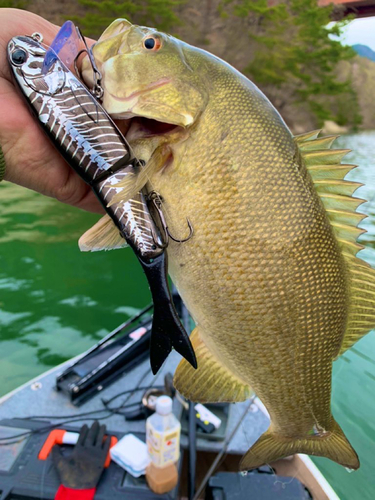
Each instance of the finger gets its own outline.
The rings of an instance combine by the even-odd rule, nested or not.
[[[96,442],[99,430],[99,426],[100,428],[98,421],[95,421],[89,430],[87,438],[87,445],[90,445],[94,446]]]
[[[58,465],[64,457],[63,456],[59,447],[60,446],[55,445],[52,449],[52,460],[55,466],[57,467]]]
[[[85,444],[86,438],[88,434],[88,427],[85,423],[81,428],[79,437],[76,446],[82,446]]]
[[[105,425],[101,425],[98,432],[97,436],[96,443],[97,446],[102,447],[104,436],[106,431],[106,427]]]
[[[104,441],[103,444],[103,448],[102,446],[103,451],[103,455],[106,457],[107,457],[111,444],[111,436],[107,436]]]

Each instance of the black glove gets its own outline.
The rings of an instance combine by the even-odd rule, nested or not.
[[[106,429],[105,425],[100,426],[96,420],[89,430],[88,425],[83,425],[81,429],[78,441],[74,448],[73,452],[67,457],[63,456],[59,447],[55,445],[52,451],[52,456],[53,462],[58,472],[62,485],[68,488],[75,489],[90,489],[96,487],[103,471],[106,459],[110,446],[111,439],[108,436],[104,441],[104,437]]]

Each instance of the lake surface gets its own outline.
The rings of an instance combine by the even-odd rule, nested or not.
[[[148,286],[142,271],[131,250],[91,253],[80,253],[77,243],[79,236],[93,225],[99,217],[61,204],[55,201],[9,183],[0,183],[0,396],[35,376],[85,350],[119,324],[150,302]],[[357,344],[334,364],[332,406],[334,415],[358,453],[361,461],[361,470],[351,473],[326,459],[313,459],[343,500],[373,500],[375,496],[375,334],[371,333]],[[361,224],[368,232],[362,236],[362,242],[367,248],[359,254],[375,267],[375,132],[364,132],[359,134],[345,136],[336,143],[339,148],[349,148],[355,151],[346,157],[346,162],[360,165],[348,177],[366,184],[355,195],[371,200],[360,208],[371,216]]]

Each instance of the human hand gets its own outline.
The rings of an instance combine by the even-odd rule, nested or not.
[[[5,179],[59,200],[60,201],[93,212],[104,213],[104,210],[89,186],[80,178],[66,162],[42,130],[30,111],[26,103],[13,82],[7,58],[7,45],[12,36],[23,35],[30,35],[35,32],[39,32],[43,35],[45,44],[49,45],[57,34],[59,27],[30,12],[14,9],[0,9],[0,145],[4,154],[6,168]]]
[[[104,441],[106,425],[99,426],[99,424],[96,420],[89,430],[87,425],[82,426],[78,440],[72,453],[67,457],[63,456],[59,447],[55,445],[52,451],[52,456],[53,462],[58,472],[62,485],[71,489],[90,489],[96,487],[101,476],[111,443],[111,439],[108,435]]]

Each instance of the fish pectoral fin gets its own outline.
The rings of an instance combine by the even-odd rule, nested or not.
[[[251,389],[219,362],[209,350],[199,335],[199,326],[197,326],[192,333],[190,337],[196,356],[198,368],[195,370],[184,360],[181,361],[177,368],[174,378],[174,385],[179,392],[186,398],[192,401],[204,403],[217,402],[236,402],[243,401],[249,398],[251,394]]]
[[[161,147],[156,149],[148,162],[137,170],[137,173],[133,172],[129,172],[128,175],[124,176],[122,180],[115,185],[117,192],[112,198],[108,204],[108,207],[120,203],[125,203],[135,196],[138,192],[142,190],[152,175],[162,169],[167,162],[171,155],[169,148]]]
[[[118,229],[108,215],[105,215],[91,228],[83,234],[79,240],[79,247],[81,251],[85,252],[92,251],[90,252],[115,249],[126,247],[128,246],[125,240],[120,234]]]
[[[127,202],[131,199],[144,187],[145,183],[142,185],[139,181],[139,175],[133,172],[128,172],[124,175],[123,175],[121,180],[115,184],[116,192],[112,197],[108,203],[106,207],[110,207],[117,204],[122,204]]]
[[[308,435],[304,438],[292,438],[283,436],[273,432],[269,429],[262,435],[243,457],[240,463],[240,470],[250,470],[286,457],[298,453],[324,457],[328,458],[350,469],[358,469],[360,465],[358,457],[356,453],[345,436],[339,425],[332,419],[333,424],[331,430],[326,432],[325,435]]]

